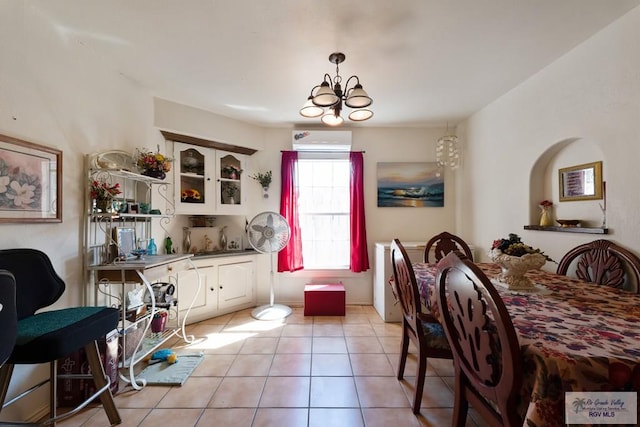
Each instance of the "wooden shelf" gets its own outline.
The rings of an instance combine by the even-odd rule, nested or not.
[[[524,228],[526,230],[547,231],[560,232],[575,233],[596,234],[608,234],[608,228],[596,227],[572,227],[550,226],[529,225],[525,225]]]

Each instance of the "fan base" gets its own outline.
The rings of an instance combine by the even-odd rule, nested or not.
[[[275,304],[273,305],[266,305],[260,306],[254,309],[251,313],[252,317],[258,320],[277,320],[284,319],[292,313],[292,309],[287,306],[279,304]]]

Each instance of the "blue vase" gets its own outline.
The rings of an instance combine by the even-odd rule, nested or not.
[[[148,255],[157,255],[157,247],[155,243],[154,238],[151,238],[148,245],[147,250]]]

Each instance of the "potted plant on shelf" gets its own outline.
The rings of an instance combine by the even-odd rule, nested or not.
[[[223,185],[223,190],[227,197],[228,203],[229,204],[236,204],[235,196],[238,191],[238,189],[235,183],[228,182],[224,182]]]
[[[111,210],[111,206],[114,196],[121,194],[120,186],[119,183],[111,184],[103,179],[94,179],[90,181],[90,191],[91,199],[95,201],[95,211],[105,213]]]
[[[233,165],[227,165],[222,168],[223,178],[234,179],[232,180],[240,179],[241,173],[242,173],[242,169]]]
[[[170,171],[172,159],[167,157],[160,153],[158,148],[158,152],[154,153],[149,151],[142,151],[138,150],[136,164],[142,175],[144,175],[160,179],[165,179],[166,173]]]
[[[272,181],[272,171],[270,170],[265,173],[263,173],[259,172],[253,175],[250,175],[249,177],[259,182],[263,190],[264,196],[264,198],[268,198],[268,194],[267,193],[270,185]]]

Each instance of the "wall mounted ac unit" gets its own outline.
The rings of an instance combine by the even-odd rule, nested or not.
[[[294,130],[292,133],[292,144],[293,150],[302,151],[343,151],[347,152],[351,150],[352,131],[335,131],[313,130]]]

